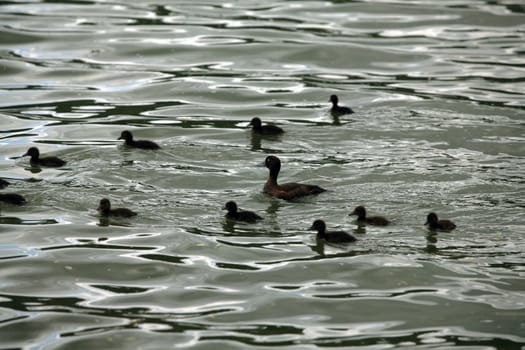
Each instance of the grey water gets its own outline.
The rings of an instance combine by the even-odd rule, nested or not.
[[[525,5],[518,0],[372,1],[123,1],[7,0],[0,3],[0,177],[12,183],[0,193],[18,192],[28,200],[23,207],[0,203],[0,349],[320,349],[525,349]],[[312,183],[328,189],[326,193],[294,201],[277,200],[261,193],[269,171],[260,165],[268,155],[276,155],[283,161],[279,180]],[[330,230],[345,230],[357,237],[356,244],[329,246],[308,229],[315,219],[324,219]],[[222,208],[229,199],[265,218],[252,225],[227,221]],[[38,168],[21,156],[32,146],[68,161],[63,168]],[[101,197],[140,213],[133,219],[101,219],[96,210]],[[349,214],[356,205],[365,205],[371,215],[384,215],[393,222],[387,227],[361,226]],[[131,130],[136,138],[154,140],[162,146],[158,152],[126,148],[117,139],[123,130]],[[257,137],[246,125],[256,116],[287,131],[280,137]],[[454,232],[434,232],[423,225],[429,211],[457,223]],[[333,118],[328,100],[333,93],[356,113]]]

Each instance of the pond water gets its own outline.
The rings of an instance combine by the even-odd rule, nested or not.
[[[0,203],[0,349],[268,349],[358,348],[363,349],[524,349],[525,338],[525,6],[518,0],[374,1],[282,1],[121,1],[8,0],[0,2],[0,176],[12,184],[0,193],[17,192],[28,200],[23,207]],[[268,197],[261,192],[269,171],[259,165],[270,154],[282,160],[280,180],[314,183],[329,191],[292,202]],[[324,244],[308,229],[316,218],[325,220],[329,230],[345,229],[359,240],[347,246]],[[223,206],[230,199],[264,217],[257,225],[225,221]],[[133,219],[102,219],[95,211],[102,197],[140,213]],[[56,155],[68,161],[63,168],[37,168],[20,156],[36,145],[44,155]],[[384,215],[393,222],[387,227],[359,226],[349,214],[356,205],[365,205],[371,215]],[[162,147],[158,152],[126,148],[117,139],[123,130],[131,130],[138,139],[156,140]],[[286,129],[281,137],[257,137],[246,125],[255,116]],[[432,232],[423,224],[430,211],[457,223],[453,232]],[[342,105],[353,107],[355,114],[331,117],[328,98],[337,93]]]

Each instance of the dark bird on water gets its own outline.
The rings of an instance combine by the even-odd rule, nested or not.
[[[32,147],[22,156],[31,156],[30,161],[31,165],[50,167],[60,167],[66,164],[66,161],[54,156],[40,157],[40,153],[37,147]]]
[[[452,221],[443,219],[444,220],[439,220],[437,214],[436,214],[432,212],[427,215],[427,219],[424,225],[428,225],[430,229],[435,230],[451,231],[452,230],[456,228],[456,226]]]
[[[118,139],[118,140],[122,140],[121,139],[125,140],[125,145],[131,147],[143,149],[155,150],[160,149],[160,146],[156,143],[152,141],[146,140],[134,140],[131,132],[126,130],[127,131],[123,131]]]
[[[228,211],[226,215],[225,214],[226,218],[234,220],[246,222],[250,223],[254,223],[258,220],[262,220],[263,218],[253,212],[238,209],[237,205],[234,201],[230,201],[225,204],[224,209]]]
[[[286,200],[290,200],[305,196],[318,194],[326,191],[326,190],[316,185],[303,184],[299,183],[290,183],[278,184],[277,180],[281,166],[280,158],[273,156],[268,156],[265,160],[264,164],[269,170],[269,176],[264,186],[263,191],[271,196]]]
[[[385,218],[381,216],[369,216],[371,217],[366,216],[366,211],[365,207],[361,206],[357,206],[352,213],[348,214],[351,216],[352,215],[357,215],[357,222],[360,223],[373,225],[380,226],[385,226],[389,224],[391,222]]]
[[[331,95],[329,100],[332,104],[331,110],[330,111],[333,116],[339,116],[347,114],[351,114],[355,112],[351,109],[351,108],[343,106],[339,106],[338,103],[339,101],[337,96],[335,95]]]
[[[268,125],[262,125],[262,122],[260,118],[256,117],[250,121],[249,126],[251,125],[252,127],[252,131],[257,134],[264,135],[279,135],[285,132],[284,131],[284,130],[278,126],[272,125],[266,124]]]
[[[317,239],[322,239],[330,243],[351,243],[357,241],[356,238],[345,231],[326,231],[326,223],[322,220],[315,220],[309,230],[317,230]]]
[[[132,217],[137,215],[137,213],[132,211],[132,210],[125,208],[119,208],[111,209],[111,205],[110,200],[106,198],[102,198],[99,203],[99,207],[97,209],[102,216],[111,216],[127,218]]]

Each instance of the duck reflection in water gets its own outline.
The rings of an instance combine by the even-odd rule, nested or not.
[[[427,244],[425,248],[425,252],[431,254],[436,254],[440,251],[439,250],[436,245],[438,241],[438,236],[436,232],[429,232],[426,236]]]
[[[263,135],[256,133],[251,133],[251,150],[254,151],[267,150],[265,151],[269,152],[272,150],[268,148],[263,148],[262,141],[262,140],[269,141],[279,141],[280,137],[280,135]]]

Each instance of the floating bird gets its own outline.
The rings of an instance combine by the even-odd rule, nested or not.
[[[111,209],[111,204],[109,200],[110,199],[104,198],[100,200],[99,206],[97,209],[102,216],[111,216],[122,217],[127,218],[132,217],[137,215],[137,213],[132,211],[132,210],[125,208],[119,208]]]
[[[355,112],[351,109],[351,108],[343,106],[339,106],[338,103],[338,97],[335,95],[331,95],[329,100],[332,104],[332,106],[330,111],[333,116],[340,116],[346,114],[351,114]]]
[[[54,156],[40,157],[40,153],[37,147],[32,147],[21,157],[27,156],[31,156],[30,161],[31,165],[43,166],[48,167],[60,167],[66,164],[66,161]]]
[[[125,145],[136,148],[153,150],[160,149],[160,146],[156,143],[152,141],[146,140],[136,140],[138,141],[133,140],[133,136],[131,132],[129,131],[123,131],[118,139],[119,140],[124,139],[125,141]]]
[[[430,229],[435,230],[439,230],[450,231],[456,228],[456,226],[452,221],[448,220],[438,220],[438,215],[432,212],[427,215],[427,220],[424,225],[428,225]]]
[[[381,226],[385,226],[389,224],[391,222],[385,218],[381,216],[377,216],[367,217],[366,215],[366,211],[365,207],[361,206],[357,206],[352,213],[348,214],[351,215],[356,215],[358,216],[357,221],[359,223],[364,223],[372,225]]]
[[[229,212],[224,216],[229,219],[246,222],[250,223],[254,223],[258,220],[264,219],[253,212],[249,211],[239,210],[236,203],[234,201],[230,201],[225,204],[224,209]]]
[[[264,164],[269,170],[269,176],[264,186],[263,192],[275,197],[282,199],[289,200],[309,195],[318,194],[327,191],[319,186],[299,183],[287,183],[279,185],[277,181],[281,166],[280,158],[273,156],[268,156],[265,160]]]
[[[257,117],[256,117],[252,119],[248,125],[252,125],[252,131],[257,134],[264,135],[279,135],[285,132],[283,129],[277,126],[273,125],[262,125],[261,119]]]
[[[355,237],[344,231],[326,231],[326,223],[322,220],[315,220],[309,230],[317,230],[317,239],[322,239],[330,243],[351,243],[357,241]]]

